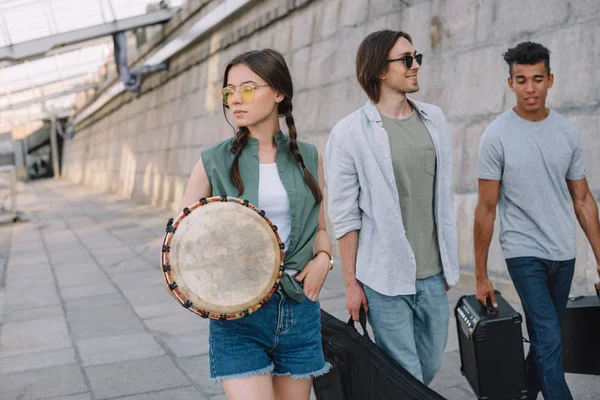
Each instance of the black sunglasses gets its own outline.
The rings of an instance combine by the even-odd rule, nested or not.
[[[407,69],[411,68],[413,64],[413,58],[421,67],[422,63],[423,56],[422,54],[418,54],[414,56],[414,57],[410,55],[407,55],[400,58],[387,60],[387,62],[403,61]]]

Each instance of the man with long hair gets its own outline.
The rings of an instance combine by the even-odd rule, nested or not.
[[[329,214],[339,246],[346,289],[347,310],[358,321],[361,306],[367,314],[377,343],[412,374],[426,384],[430,384],[440,367],[447,340],[449,314],[447,289],[459,281],[456,223],[452,205],[452,146],[443,112],[436,106],[411,100],[406,95],[419,91],[418,74],[424,58],[413,47],[411,36],[403,32],[385,30],[372,33],[364,39],[358,50],[356,61],[357,79],[370,99],[365,106],[340,121],[332,130],[326,149],[325,166],[329,200]]]

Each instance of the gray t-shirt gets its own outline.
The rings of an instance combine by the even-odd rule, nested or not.
[[[383,127],[387,131],[390,145],[392,165],[398,191],[401,213],[408,241],[415,256],[416,264],[416,279],[425,279],[443,272],[437,237],[437,231],[434,216],[434,193],[436,165],[436,155],[434,145],[426,126],[414,109],[412,115],[403,121],[382,116]]]
[[[503,113],[488,126],[481,139],[477,171],[478,179],[501,180],[499,200],[500,232],[500,242],[506,258],[529,256],[556,261],[571,259],[576,256],[576,231],[574,211],[566,180],[577,180],[585,178],[586,174],[579,134],[574,125],[552,109],[543,121],[533,122],[521,118],[512,109]]]

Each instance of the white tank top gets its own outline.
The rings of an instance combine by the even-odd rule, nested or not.
[[[278,174],[277,163],[272,164],[260,164],[258,199],[258,207],[266,212],[267,217],[277,226],[280,237],[285,246],[286,251],[289,245],[291,226],[291,219],[289,201],[287,193]]]

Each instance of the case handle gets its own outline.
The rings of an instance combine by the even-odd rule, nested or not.
[[[486,308],[488,316],[493,317],[495,317],[497,314],[497,310],[492,304],[491,299],[492,298],[488,297],[486,299]]]
[[[362,305],[361,305],[359,313],[359,322],[361,327],[363,331],[363,336],[365,336],[371,340],[371,339],[367,330],[366,322],[367,320],[366,314]],[[349,325],[355,328],[354,321],[352,317],[351,315],[348,321],[348,325]]]

